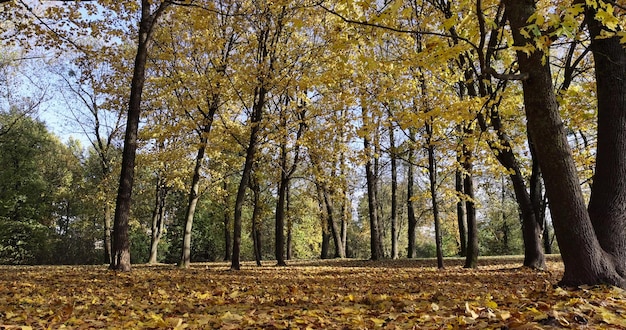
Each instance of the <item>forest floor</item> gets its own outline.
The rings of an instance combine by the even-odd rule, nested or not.
[[[474,328],[517,329],[574,328],[601,328],[626,329],[626,292],[618,288],[601,286],[564,289],[555,286],[562,274],[562,264],[557,257],[550,256],[547,271],[541,272],[520,268],[521,257],[481,258],[478,270],[462,269],[462,259],[447,259],[445,270],[437,270],[435,260],[390,260],[377,262],[357,260],[292,261],[288,267],[277,267],[270,261],[264,261],[267,266],[259,267],[244,262],[242,271],[229,271],[227,263],[194,264],[190,269],[182,270],[170,265],[149,266],[135,265],[131,273],[109,272],[105,266],[0,266],[0,329],[81,328],[122,328],[291,329],[437,329]]]

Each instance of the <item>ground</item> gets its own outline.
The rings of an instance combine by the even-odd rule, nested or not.
[[[226,263],[193,264],[190,269],[182,270],[171,265],[147,266],[135,265],[132,273],[118,273],[107,270],[105,266],[68,266],[0,267],[0,329],[79,328],[128,328],[285,329],[423,329],[488,328],[503,329],[600,328],[626,329],[626,292],[618,288],[601,286],[562,289],[554,285],[562,274],[562,265],[556,256],[549,259],[548,271],[540,272],[519,268],[522,259],[516,257],[502,258],[482,258],[478,270],[461,269],[462,259],[448,259],[445,270],[436,269],[434,260],[391,260],[378,262],[359,260],[294,261],[287,267],[275,267],[270,260],[261,268],[245,262],[241,271],[230,271]]]

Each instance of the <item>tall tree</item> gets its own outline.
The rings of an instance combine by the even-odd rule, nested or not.
[[[626,281],[623,276],[625,261],[619,258],[622,252],[611,255],[611,243],[624,239],[623,232],[611,233],[614,238],[608,238],[602,233],[602,229],[594,227],[590,214],[594,212],[594,201],[590,206],[590,213],[586,209],[571,150],[568,143],[565,128],[559,112],[557,99],[553,85],[550,67],[546,60],[548,49],[536,48],[531,52],[523,52],[535,43],[532,36],[522,31],[536,12],[536,2],[531,0],[519,1],[505,1],[506,12],[512,31],[515,45],[521,47],[517,52],[520,72],[528,76],[523,81],[524,101],[528,130],[536,151],[544,181],[554,226],[565,268],[561,284],[572,285],[607,283],[626,288]],[[592,50],[601,51],[596,58],[599,63],[596,72],[598,83],[598,150],[596,175],[607,185],[598,191],[611,192],[603,197],[617,201],[621,185],[624,175],[611,178],[611,183],[601,177],[607,174],[602,168],[611,164],[619,164],[618,158],[623,156],[623,150],[610,155],[600,148],[601,141],[608,144],[623,145],[613,140],[604,140],[612,134],[623,134],[624,128],[613,126],[608,122],[620,122],[608,115],[621,115],[623,108],[608,106],[603,101],[614,98],[613,93],[606,95],[599,85],[609,81],[618,87],[601,85],[610,91],[616,87],[620,96],[624,96],[623,84],[617,84],[611,76],[617,74],[620,80],[624,78],[624,50],[615,36],[605,44],[594,34]],[[591,30],[600,33],[601,24],[594,22],[594,7],[588,8],[587,20]],[[612,224],[621,221],[614,218],[603,224]],[[618,108],[617,113],[611,113],[612,109]],[[615,169],[624,168],[618,165]],[[609,79],[602,81],[607,75]]]
[[[427,122],[425,126],[426,130],[426,147],[428,155],[428,165],[429,183],[431,198],[431,203],[435,234],[435,241],[437,261],[438,268],[443,270],[444,266],[443,257],[442,234],[441,223],[439,209],[439,204],[437,190],[437,167],[434,142],[432,139],[433,133],[432,122]]]
[[[171,5],[170,1],[160,2],[153,7],[153,3],[149,0],[141,0],[141,14],[139,23],[137,49],[134,65],[128,107],[126,128],[122,158],[121,172],[120,176],[113,227],[112,246],[112,261],[109,268],[121,271],[131,271],[131,265],[129,236],[128,232],[136,153],[137,147],[137,137],[141,111],[142,94],[146,78],[146,69],[149,47],[155,27],[165,10]]]
[[[275,214],[275,255],[278,266],[285,266],[285,218],[286,204],[288,200],[289,185],[292,177],[297,169],[300,157],[300,148],[299,143],[306,125],[306,109],[305,102],[299,94],[296,97],[295,107],[291,105],[291,96],[287,95],[284,105],[286,109],[280,109],[280,126],[281,134],[279,145],[280,152],[279,159],[279,170],[278,197]],[[289,162],[288,141],[291,135],[287,121],[288,112],[289,108],[295,108],[295,117],[298,124],[293,143],[294,144],[291,165]]]
[[[610,269],[614,267],[618,277],[613,279],[612,271],[603,270],[604,274],[589,274],[587,269],[594,269],[593,265],[584,263],[571,275],[563,277],[565,282],[583,282],[590,285],[588,276],[593,276],[595,281],[606,281],[610,284],[626,287],[626,212],[623,207],[626,200],[626,141],[626,129],[623,124],[626,120],[626,50],[618,35],[612,34],[623,29],[623,8],[612,1],[592,1],[586,4],[585,18],[591,37],[591,48],[594,60],[597,91],[598,122],[596,167],[588,210],[595,234],[605,256],[594,258],[593,263]],[[594,237],[589,237],[584,241],[592,241]],[[616,15],[607,17],[607,13]]]
[[[232,252],[231,269],[240,270],[240,257],[242,222],[242,212],[246,189],[250,179],[250,175],[257,151],[267,99],[276,74],[275,67],[278,60],[280,42],[283,35],[288,8],[284,6],[278,6],[268,1],[259,6],[251,17],[256,40],[256,48],[254,56],[254,63],[260,71],[257,75],[253,93],[251,111],[249,115],[250,130],[245,155],[245,160],[240,183],[238,187],[234,209],[233,248]]]
[[[391,122],[389,128],[389,132],[391,167],[391,194],[392,192],[391,201],[391,246],[392,244],[391,253],[391,259],[399,259],[398,242],[398,210],[397,192],[398,188],[397,169],[397,154],[395,137],[394,132],[395,128]]]
[[[98,63],[98,59],[92,53],[84,53],[75,58],[71,66],[62,68],[69,72],[57,72],[66,87],[61,89],[67,108],[96,153],[100,161],[101,177],[99,185],[98,203],[102,204],[103,214],[104,261],[109,264],[112,262],[111,251],[111,237],[113,213],[113,165],[115,161],[113,157],[114,143],[122,129],[123,111],[113,111],[110,104],[105,104],[107,94],[105,90],[114,91],[110,75],[117,73],[109,65]],[[120,79],[118,74],[115,79]],[[66,89],[70,93],[66,95]]]

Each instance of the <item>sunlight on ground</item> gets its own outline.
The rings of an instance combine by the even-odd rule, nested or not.
[[[247,262],[241,271],[229,271],[227,262],[195,264],[189,269],[182,270],[170,265],[148,266],[137,265],[131,273],[115,273],[102,266],[78,266],[0,267],[0,328],[136,328],[213,328],[236,329],[338,328],[355,329],[383,328],[387,329],[434,328],[519,328],[527,329],[597,327],[626,328],[626,298],[622,290],[610,287],[584,287],[570,292],[554,286],[562,274],[562,265],[556,256],[549,258],[548,271],[540,272],[520,268],[521,258],[483,258],[479,270],[462,269],[462,259],[448,259],[444,270],[436,270],[434,260],[390,260],[377,262],[361,260],[294,261],[287,267],[277,267],[270,261],[266,261],[267,266],[259,267]]]

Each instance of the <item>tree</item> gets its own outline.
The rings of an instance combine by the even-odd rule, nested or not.
[[[560,114],[552,80],[551,71],[546,59],[548,49],[537,47],[528,53],[523,50],[536,44],[534,38],[523,30],[537,10],[535,1],[505,1],[507,15],[512,31],[515,45],[521,47],[517,52],[520,72],[528,76],[523,81],[524,101],[528,130],[536,152],[544,179],[546,192],[549,201],[554,227],[565,267],[565,271],[561,284],[572,285],[607,283],[626,288],[626,281],[623,277],[625,260],[619,256],[624,252],[612,253],[611,246],[625,237],[621,232],[611,232],[610,238],[597,225],[620,225],[616,217],[598,221],[594,214],[595,223],[591,218],[597,202],[590,203],[589,212],[585,206],[576,168]],[[592,195],[598,196],[598,191],[609,195],[602,196],[610,201],[619,201],[619,187],[625,175],[612,176],[610,184],[603,176],[608,174],[609,164],[618,164],[624,150],[610,155],[606,153],[608,144],[620,145],[613,140],[605,140],[613,134],[620,136],[621,128],[606,124],[610,121],[617,122],[612,111],[619,109],[617,115],[622,112],[619,103],[608,107],[607,97],[612,98],[615,87],[620,95],[624,95],[623,84],[616,84],[610,77],[616,73],[621,80],[624,76],[624,50],[615,36],[604,41],[597,39],[603,24],[594,21],[597,8],[587,7],[587,20],[592,36],[592,50],[596,50],[596,75],[598,82],[598,150],[596,173],[602,188],[593,187]],[[549,36],[541,34],[537,38],[545,41]],[[609,81],[617,86],[602,85]],[[584,4],[578,4],[578,10],[583,9]],[[612,94],[602,94],[608,89]],[[616,174],[622,166],[617,165]],[[608,64],[607,58],[614,64]]]
[[[279,170],[278,197],[275,214],[275,255],[278,265],[286,266],[285,259],[285,239],[284,235],[285,227],[285,213],[289,198],[289,187],[291,179],[296,171],[300,157],[300,148],[299,143],[304,131],[306,128],[306,102],[301,95],[296,95],[296,102],[291,102],[291,96],[287,95],[284,104],[287,109],[280,108],[280,124],[279,129],[281,134],[279,145],[280,152],[279,159]],[[294,144],[291,164],[288,164],[288,141],[291,136],[287,122],[288,108],[295,108],[295,122],[298,123],[293,143]],[[296,103],[295,107],[291,103]]]
[[[73,263],[79,261],[70,256],[77,250],[69,246],[59,246],[54,242],[58,239],[67,242],[69,237],[73,236],[72,224],[79,221],[80,200],[77,195],[72,193],[71,189],[80,189],[82,181],[82,169],[79,160],[70,148],[63,145],[48,131],[43,123],[24,114],[16,108],[0,113],[0,126],[5,126],[8,122],[15,126],[0,139],[0,213],[0,263],[11,264]],[[79,244],[79,236],[75,243]]]
[[[106,91],[115,92],[111,85],[111,76],[115,75],[116,79],[122,78],[108,65],[101,63],[89,53],[78,55],[68,67],[62,66],[61,70],[68,72],[57,72],[64,85],[61,90],[66,105],[80,129],[87,137],[93,150],[98,157],[100,165],[100,173],[99,191],[97,195],[98,203],[102,203],[102,214],[104,249],[104,259],[106,263],[112,263],[111,241],[113,194],[113,170],[115,161],[114,156],[114,142],[122,128],[123,111],[112,111],[113,104],[104,102],[107,96]],[[116,98],[117,94],[111,98]]]
[[[246,189],[249,183],[251,173],[257,150],[268,94],[274,83],[281,39],[284,43],[283,34],[288,12],[291,8],[284,6],[275,6],[271,3],[265,3],[257,8],[251,18],[256,39],[256,48],[254,56],[254,63],[259,70],[254,87],[251,109],[249,116],[250,131],[246,148],[245,159],[240,182],[237,191],[235,205],[233,225],[233,254],[231,264],[231,269],[240,270],[240,257],[242,222],[242,211]]]
[[[154,10],[150,0],[141,0],[141,14],[139,24],[137,50],[133,70],[133,76],[131,84],[123,151],[120,176],[113,227],[112,261],[109,269],[124,271],[131,271],[130,248],[128,234],[128,227],[134,176],[135,161],[137,146],[137,136],[141,111],[141,105],[143,89],[146,78],[146,69],[149,47],[155,27],[160,17],[172,3],[168,1],[160,2]]]

